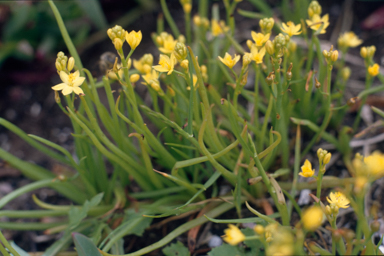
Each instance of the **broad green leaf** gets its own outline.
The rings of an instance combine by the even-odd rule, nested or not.
[[[176,243],[174,243],[169,246],[164,248],[162,251],[163,252],[165,256],[189,256],[190,254],[189,250],[179,241]]]
[[[79,256],[101,256],[101,255],[98,250],[94,243],[87,237],[79,233],[72,233],[72,235],[76,248],[76,250]]]
[[[210,256],[235,256],[233,255],[240,256],[245,256],[245,254],[239,250],[240,249],[236,246],[233,246],[228,244],[224,244],[220,246],[212,249],[208,254]]]

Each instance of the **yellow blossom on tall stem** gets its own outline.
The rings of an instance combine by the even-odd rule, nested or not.
[[[224,58],[220,57],[220,56],[218,57],[222,63],[223,63],[227,66],[232,69],[235,64],[240,60],[240,56],[235,54],[233,59],[232,56],[227,52],[226,51]]]
[[[373,75],[373,77],[378,75],[379,74],[379,70],[380,68],[378,64],[376,63],[373,65],[368,67],[368,72],[372,77]]]
[[[52,87],[53,90],[58,91],[62,91],[63,95],[67,95],[73,92],[78,95],[80,94],[84,94],[83,90],[79,87],[84,83],[85,77],[81,77],[79,72],[78,70],[74,72],[69,74],[69,75],[63,71],[60,71],[60,77],[63,83],[58,84]]]
[[[226,26],[224,21],[222,21],[218,22],[218,21],[214,19],[211,21],[211,25],[212,35],[215,36],[215,37],[220,35],[229,30],[229,27]]]
[[[174,67],[177,62],[176,57],[172,53],[170,57],[166,55],[160,54],[160,56],[159,65],[153,66],[154,69],[160,72],[167,72],[167,75],[169,75],[174,71]]]
[[[136,48],[140,43],[142,39],[142,35],[141,31],[135,32],[137,31],[132,30],[130,33],[126,32],[125,36],[126,40],[132,49],[136,49]]]
[[[285,23],[282,23],[282,27],[281,28],[282,32],[283,32],[289,35],[289,37],[292,37],[294,35],[298,35],[302,33],[301,28],[301,24],[295,25],[292,21],[288,21],[285,25]]]
[[[302,170],[299,174],[300,176],[308,178],[313,176],[315,172],[315,171],[313,168],[312,170],[312,166],[309,160],[307,159],[306,159],[303,166],[301,166],[301,170]]]
[[[336,193],[331,192],[327,198],[327,201],[332,205],[333,205],[338,208],[348,208],[350,202],[345,195],[340,192],[334,192]]]
[[[265,35],[261,33],[257,33],[253,31],[251,33],[252,38],[255,42],[256,46],[263,46],[270,37],[270,33],[269,33]]]
[[[224,238],[224,241],[232,245],[236,245],[245,240],[245,236],[235,225],[229,224],[228,226],[229,228],[224,230],[225,234]]]
[[[253,45],[251,49],[251,59],[257,63],[258,64],[263,63],[263,58],[265,54],[266,50],[265,51],[265,47],[264,47],[259,50],[258,49],[256,45]]]
[[[322,34],[326,33],[326,29],[329,25],[329,15],[327,14],[320,18],[320,15],[316,14],[314,14],[311,20],[306,20],[307,25],[313,30],[317,31],[318,30],[322,27],[322,30],[318,33]]]
[[[166,40],[163,41],[162,47],[159,47],[159,49],[162,53],[169,54],[173,52],[177,43],[177,40],[174,40],[173,37],[167,37]]]
[[[338,46],[341,48],[356,47],[360,45],[363,41],[357,37],[355,33],[353,32],[344,32],[338,39]]]

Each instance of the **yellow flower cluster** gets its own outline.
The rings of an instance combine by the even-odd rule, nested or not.
[[[307,25],[313,30],[317,31],[320,35],[326,33],[326,29],[329,25],[329,15],[327,14],[322,17],[320,16],[321,14],[322,9],[318,2],[316,1],[312,1],[308,9],[309,20],[306,20]]]
[[[85,81],[85,77],[81,77],[79,71],[71,72],[75,65],[75,61],[73,57],[67,58],[63,52],[59,52],[55,64],[56,68],[62,82],[62,83],[56,85],[52,87],[53,90],[58,91],[62,91],[62,95],[68,95],[73,92],[78,95],[84,94],[83,90],[80,87],[83,83]]]
[[[229,30],[229,28],[230,27],[226,26],[225,22],[221,20],[222,21],[217,21],[216,19],[212,19],[211,24],[211,31],[213,36],[216,37],[222,34],[223,34]]]
[[[289,21],[285,24],[286,23],[282,23],[282,27],[281,28],[282,32],[283,32],[289,35],[289,37],[292,37],[294,35],[298,35],[302,33],[301,28],[301,24],[295,25],[293,22]]]
[[[139,45],[142,39],[142,35],[141,31],[136,32],[134,30],[128,33],[128,32],[124,30],[121,26],[117,25],[116,26],[107,30],[107,33],[109,37],[112,41],[114,45],[116,50],[121,50],[124,42],[127,41],[133,51]]]

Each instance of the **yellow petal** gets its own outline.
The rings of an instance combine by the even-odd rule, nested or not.
[[[61,79],[65,84],[69,84],[69,78],[68,73],[67,75],[64,71],[60,71],[60,75],[59,73]]]
[[[52,87],[50,87],[54,90],[59,91],[57,90],[62,90],[68,85],[64,83],[61,83],[59,84]]]
[[[84,94],[83,90],[79,87],[74,87],[73,90],[77,95],[82,94]]]
[[[67,86],[62,90],[63,95],[67,95],[71,93],[72,93],[73,89],[73,87]]]

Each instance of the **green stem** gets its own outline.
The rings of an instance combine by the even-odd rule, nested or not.
[[[0,240],[3,245],[14,255],[12,256],[20,256],[16,251],[9,243],[4,236],[0,230]]]
[[[180,33],[175,22],[172,17],[167,6],[166,1],[167,0],[160,0],[161,5],[165,18],[167,21],[172,31],[172,32],[176,38],[179,37]]]

